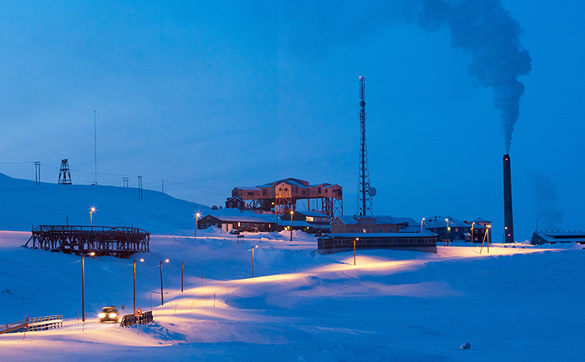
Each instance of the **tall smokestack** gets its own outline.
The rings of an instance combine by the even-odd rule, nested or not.
[[[503,158],[503,165],[504,187],[504,223],[505,227],[504,232],[504,242],[509,243],[514,242],[513,222],[512,203],[511,180],[510,158],[509,154],[505,154]]]

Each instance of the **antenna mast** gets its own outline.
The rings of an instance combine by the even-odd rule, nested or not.
[[[360,165],[358,181],[357,213],[358,216],[364,216],[369,213],[371,215],[373,214],[372,203],[372,198],[375,194],[375,189],[370,190],[370,183],[368,165],[365,128],[366,115],[365,110],[365,78],[361,76],[359,77],[360,87],[360,111],[359,115],[360,123]]]

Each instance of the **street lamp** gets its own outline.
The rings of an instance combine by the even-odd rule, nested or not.
[[[84,291],[84,269],[84,257],[82,253],[82,321],[85,322],[85,315],[84,308],[85,304]]]
[[[85,322],[85,291],[84,293],[85,287],[85,281],[84,262],[84,254],[82,254],[82,302],[82,321]],[[92,257],[96,255],[95,251],[88,254]]]
[[[475,222],[472,222],[471,233],[471,246],[473,246],[474,236],[474,226]]]
[[[272,201],[272,205],[274,205],[274,210],[276,217],[276,232],[278,232],[279,220],[278,221],[279,217],[278,214],[277,205],[273,202]]]
[[[447,218],[445,218],[445,220],[447,224],[447,245],[449,245],[450,241],[450,232],[449,219]]]
[[[160,261],[160,272],[161,290],[161,305],[164,305],[163,290],[163,280],[162,265],[162,261]],[[165,263],[169,263],[169,259],[165,259]]]
[[[421,224],[420,233],[424,232],[423,231],[423,224],[425,220],[424,216],[421,221]]]
[[[195,224],[195,228],[194,237],[197,237],[198,219],[200,218],[201,214],[202,213],[197,212],[195,215],[196,220]]]
[[[136,259],[134,259],[133,264],[133,310],[135,313],[136,309]],[[144,259],[142,258],[138,260],[141,262],[144,262]]]
[[[92,232],[93,230],[93,226],[92,217],[93,213],[94,213],[98,210],[93,206],[89,209],[90,213],[90,227]]]
[[[357,239],[354,239],[354,267],[356,264],[356,241],[360,239],[359,238],[355,238]]]
[[[292,209],[290,212],[291,217],[290,234],[290,240],[292,243],[292,238],[293,224],[293,220],[294,212]]]
[[[255,258],[254,253],[256,248],[258,248],[258,245],[255,245],[254,248],[249,249],[248,251],[252,250],[252,277],[253,279],[255,274],[254,270]]]

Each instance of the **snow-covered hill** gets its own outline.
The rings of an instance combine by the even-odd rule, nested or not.
[[[33,225],[54,224],[90,225],[89,208],[94,205],[98,210],[93,216],[93,224],[107,226],[134,226],[156,234],[192,235],[195,223],[194,212],[209,210],[207,206],[176,199],[159,191],[143,190],[143,201],[138,201],[138,189],[108,186],[72,185],[63,185],[44,183],[37,185],[32,181],[11,178],[0,173],[0,230],[30,231]]]
[[[122,313],[132,313],[133,260],[110,257],[85,258],[85,310],[88,320],[81,323],[81,257],[21,247],[30,236],[30,231],[0,231],[0,325],[32,316],[63,314],[64,328],[45,331],[0,335],[0,361],[180,360],[277,361],[487,360],[579,360],[585,352],[581,336],[585,321],[580,305],[585,298],[585,252],[580,245],[536,247],[528,245],[494,245],[488,250],[465,246],[439,246],[437,254],[390,250],[357,251],[357,265],[353,265],[353,252],[319,255],[315,238],[297,231],[289,243],[289,233],[244,233],[241,239],[217,229],[199,230],[197,239],[191,236],[192,211],[199,206],[146,190],[142,203],[136,200],[136,190],[110,187],[41,185],[0,177],[1,224],[6,228],[29,229],[26,224],[59,223],[67,214],[71,223],[84,223],[90,204],[99,207],[95,220],[102,224],[129,224],[166,235],[152,235],[149,253],[136,254],[136,277],[137,307],[154,312],[154,324],[129,328],[97,323],[97,312],[105,305],[126,306]],[[464,341],[472,344],[469,350],[458,349]],[[184,293],[180,292],[182,268],[184,273]],[[161,305],[161,260],[164,304]]]

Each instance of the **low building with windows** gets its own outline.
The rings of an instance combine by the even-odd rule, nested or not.
[[[488,239],[491,243],[491,221],[479,218],[470,222],[457,219],[445,214],[444,216],[434,216],[426,218],[422,222],[424,229],[437,234],[439,242],[465,241],[469,242],[473,240],[474,243],[479,243],[483,242],[487,231],[488,235]]]
[[[234,209],[223,209],[221,210],[213,210],[198,221],[198,229],[205,229],[214,226],[219,228],[227,232],[233,230],[253,232],[267,232],[276,231],[277,223],[277,219],[276,215],[270,214],[261,214],[250,211]]]
[[[343,215],[335,218],[331,225],[331,233],[388,233],[411,232],[420,232],[420,227],[417,227],[417,222],[411,218],[402,217],[400,218],[388,216],[374,216],[370,215],[364,216],[355,216]]]
[[[437,236],[429,231],[423,230],[423,232],[408,233],[402,232],[376,233],[335,233],[325,234],[318,238],[318,252],[322,254],[341,252],[366,249],[391,249],[415,251],[420,251],[436,253],[436,249]]]
[[[532,236],[531,243],[533,245],[551,244],[560,243],[576,243],[585,244],[585,232],[579,231],[558,231],[535,231]]]
[[[354,249],[393,249],[423,251],[436,253],[436,247],[437,235],[422,228],[413,218],[401,217],[367,215],[365,216],[338,216],[331,222],[331,233],[321,236],[318,240],[318,251],[322,254],[349,251]]]

